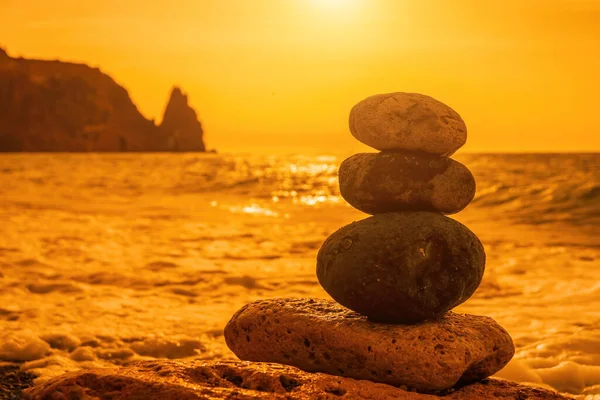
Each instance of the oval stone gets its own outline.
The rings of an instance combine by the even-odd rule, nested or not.
[[[397,92],[398,93],[380,94],[369,97],[355,105],[350,112],[349,123],[351,134],[361,142],[373,148],[380,150],[413,150],[442,155],[451,155],[466,143],[467,135],[466,125],[459,115],[453,109],[433,98],[422,94]]]
[[[479,239],[465,226],[454,220],[436,213],[426,212],[404,212],[379,214],[343,227],[329,236],[317,254],[317,277],[322,287],[339,303],[376,321],[395,323],[412,323],[440,316],[468,299],[475,291],[481,282],[485,267],[485,251]]]
[[[227,345],[242,360],[280,363],[297,367],[308,372],[324,372],[336,375],[406,387],[424,392],[438,391],[481,380],[500,370],[514,355],[514,347],[511,337],[502,327],[489,317],[448,313],[439,319],[412,325],[382,324],[369,321],[366,317],[345,308],[331,300],[281,298],[258,301],[245,306],[236,313],[225,327],[224,334]]]
[[[342,197],[355,208],[366,213],[372,214],[399,211],[430,211],[450,214],[459,212],[469,204],[475,195],[476,185],[473,175],[464,165],[449,158],[411,152],[384,152],[382,153],[362,153],[353,155],[342,163],[339,170],[339,183]]]

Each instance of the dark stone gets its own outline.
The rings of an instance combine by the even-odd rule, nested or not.
[[[485,269],[485,251],[479,239],[466,227],[453,219],[432,212],[405,212],[379,214],[343,227],[329,236],[319,251],[317,258],[317,277],[324,289],[339,303],[376,321],[396,323],[413,323],[439,316],[467,300],[479,286]]]
[[[413,152],[386,152],[382,153],[362,153],[353,155],[342,163],[339,170],[339,178],[341,194],[346,201],[359,210],[371,214],[400,211],[430,211],[450,214],[458,212],[466,207],[474,197],[476,188],[475,180],[470,171],[462,164],[449,158]]]

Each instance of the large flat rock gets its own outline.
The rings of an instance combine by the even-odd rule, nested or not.
[[[514,345],[508,333],[492,319],[488,317],[450,313],[439,319],[412,325],[401,325],[376,323],[357,313],[351,311],[330,300],[281,298],[257,301],[246,305],[236,313],[225,327],[225,339],[229,347],[240,359],[248,361],[273,362],[294,366],[306,371],[319,372],[413,388],[423,392],[434,392],[451,388],[458,384],[472,383],[492,375],[504,367],[514,354]]]
[[[318,373],[308,373],[293,367],[275,364],[243,362],[182,362],[154,360],[134,364],[127,367],[111,369],[84,370],[60,376],[27,391],[25,399],[50,399],[55,400],[78,399],[100,399],[129,400],[133,399],[156,400],[239,399],[369,399],[378,400],[397,399],[422,400],[442,398],[438,396],[411,392],[387,385]],[[443,397],[448,400],[493,399],[521,399],[536,400],[565,398],[554,392],[525,386],[510,382],[492,379],[460,388]]]

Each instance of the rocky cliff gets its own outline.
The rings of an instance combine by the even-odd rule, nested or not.
[[[174,88],[164,116],[163,123],[159,126],[144,117],[139,111],[124,88],[98,69],[82,64],[53,61],[12,58],[0,47],[0,151],[67,151],[71,152],[156,151],[205,151],[202,127],[194,110],[189,106],[187,98],[179,88]]]
[[[203,139],[203,130],[195,111],[188,104],[188,97],[178,88],[176,87],[172,90],[170,99],[165,110],[163,120],[160,127],[168,139],[167,143],[169,150],[176,151],[206,151]]]

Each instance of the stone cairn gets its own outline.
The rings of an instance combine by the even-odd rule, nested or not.
[[[350,114],[350,131],[356,139],[382,152],[355,154],[342,163],[339,172],[341,195],[354,207],[373,216],[343,227],[326,239],[317,256],[317,277],[322,286],[334,300],[282,298],[259,301],[246,305],[235,314],[225,328],[225,339],[231,350],[242,360],[272,362],[294,366],[309,372],[320,372],[383,383],[424,393],[443,393],[457,387],[479,381],[499,371],[514,355],[514,346],[509,334],[490,317],[454,313],[450,310],[467,300],[481,283],[485,267],[484,248],[475,234],[458,222],[443,215],[459,212],[471,202],[475,193],[475,180],[467,167],[448,157],[466,143],[467,129],[461,117],[449,107],[428,96],[410,93],[393,93],[372,96],[355,105]]]

